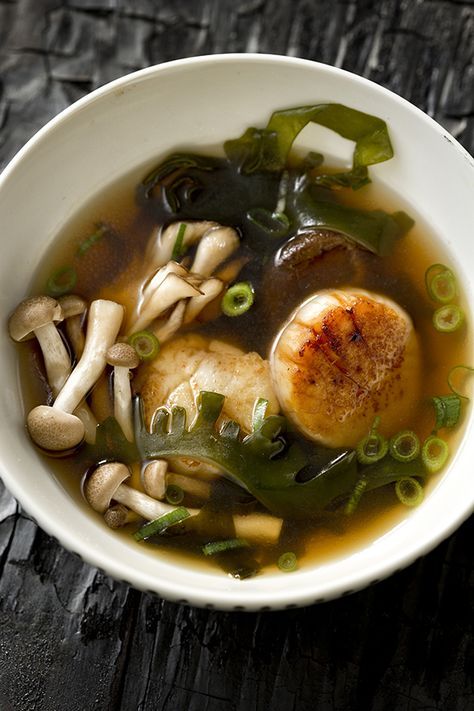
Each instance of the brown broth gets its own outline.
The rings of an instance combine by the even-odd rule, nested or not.
[[[434,262],[449,263],[449,259],[425,224],[417,218],[417,225],[396,246],[392,255],[383,259],[367,252],[360,252],[360,271],[354,272],[344,251],[336,250],[323,257],[324,270],[314,267],[297,280],[285,273],[269,267],[263,273],[263,294],[251,314],[239,319],[219,318],[200,327],[201,332],[267,356],[272,339],[288,316],[302,300],[321,288],[351,286],[365,288],[387,295],[404,307],[412,317],[419,333],[423,349],[424,374],[421,405],[406,422],[406,427],[414,429],[422,439],[433,429],[433,411],[425,402],[433,395],[447,393],[447,376],[453,365],[466,362],[467,342],[466,328],[448,336],[439,333],[431,326],[431,314],[434,308],[425,294],[424,274],[427,267]],[[132,297],[130,287],[138,279],[146,245],[157,224],[153,212],[137,208],[134,188],[148,170],[143,167],[108,187],[81,210],[58,235],[55,246],[39,268],[32,287],[32,293],[43,293],[48,276],[63,265],[73,265],[79,275],[75,291],[88,299],[101,297],[117,300],[129,309]],[[261,547],[256,553],[265,570],[276,570],[271,565],[282,551],[299,550],[299,566],[327,561],[361,548],[401,521],[408,511],[397,502],[392,486],[364,496],[354,516],[333,515],[323,516],[318,524],[286,524],[283,540],[269,555]],[[46,400],[47,390],[42,373],[42,361],[36,345],[29,343],[20,346],[20,367],[25,407],[29,408]],[[60,459],[47,459],[52,472],[80,507],[90,511],[81,494],[81,482],[83,475],[73,456]],[[382,207],[389,212],[401,208],[401,200],[372,185],[358,193],[341,192],[341,202],[363,208]],[[173,541],[165,538],[158,548],[160,555],[211,566],[214,562],[189,554],[181,537]],[[99,241],[81,257],[77,249],[96,228],[96,224],[105,220],[111,227],[110,235]],[[253,279],[254,267],[250,262],[238,279]],[[452,447],[461,436],[461,427],[448,437]],[[128,528],[118,532],[133,545]],[[133,477],[135,487],[140,488],[138,468]],[[437,481],[433,476],[427,488]],[[410,206],[407,211],[415,217]]]

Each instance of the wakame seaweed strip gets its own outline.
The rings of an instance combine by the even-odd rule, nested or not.
[[[308,123],[313,122],[331,129],[344,138],[355,142],[352,171],[342,174],[324,176],[324,185],[346,185],[356,189],[370,181],[366,172],[367,166],[388,160],[394,156],[386,124],[382,119],[340,104],[335,103],[300,107],[274,112],[265,129],[248,128],[240,138],[224,142],[225,152],[229,159],[237,164],[244,175],[259,171],[279,171],[284,168],[292,145],[299,133]]]

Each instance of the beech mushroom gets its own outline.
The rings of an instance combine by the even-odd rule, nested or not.
[[[142,330],[148,327],[150,323],[171,306],[182,299],[192,297],[200,294],[200,290],[193,285],[194,278],[184,277],[172,272],[168,272],[153,292],[151,288],[153,281],[146,288],[144,294],[144,300],[140,306],[138,312],[138,317],[128,331],[128,335]]]
[[[64,384],[70,372],[71,365],[69,355],[59,332],[55,324],[63,319],[63,314],[60,304],[54,299],[45,295],[27,298],[19,304],[9,320],[9,332],[12,339],[18,342],[22,342],[36,337],[40,346],[43,355],[48,382],[54,395],[58,393]]]
[[[165,496],[167,484],[166,476],[168,467],[167,461],[162,459],[158,459],[152,461],[147,464],[143,471],[143,485],[146,493],[156,499],[162,500]]]
[[[109,462],[100,465],[94,470],[86,482],[84,490],[86,499],[93,509],[103,515],[110,508],[112,500],[119,503],[135,512],[148,521],[154,520],[175,509],[175,507],[155,499],[123,483],[130,476],[130,472],[125,464],[117,462]],[[282,520],[268,514],[258,513],[253,513],[246,515],[233,515],[233,521],[237,537],[247,538],[255,541],[276,542],[281,532]],[[199,509],[187,508],[191,517],[199,514]]]
[[[191,297],[187,303],[183,323],[187,324],[193,321],[205,307],[206,305],[210,303],[220,294],[224,287],[224,283],[220,279],[214,278],[210,278],[201,283],[198,289],[202,292],[197,296]]]
[[[106,355],[106,359],[108,364],[114,367],[114,415],[126,438],[131,442],[134,440],[133,422],[132,413],[132,395],[130,383],[130,370],[135,368],[139,365],[140,360],[136,351],[131,345],[121,342],[117,342],[108,349]]]
[[[219,226],[218,223],[210,221],[197,221],[193,222],[179,221],[169,225],[158,234],[158,238],[153,241],[147,252],[146,259],[146,263],[151,265],[153,269],[163,266],[173,258],[173,253],[179,231],[184,226],[183,240],[181,247],[183,252],[188,247],[196,243],[208,230]]]
[[[87,302],[81,296],[73,294],[69,294],[59,297],[58,302],[62,309],[66,332],[68,339],[71,344],[75,355],[78,360],[81,356],[84,348],[85,338],[82,326],[84,315],[87,309]]]
[[[111,301],[100,299],[92,302],[90,308],[84,350],[81,358],[64,385],[52,406],[42,405],[34,408],[28,415],[27,424],[30,435],[34,442],[45,449],[60,451],[71,448],[80,443],[84,436],[84,426],[80,419],[72,414],[82,400],[100,376],[106,365],[106,352],[115,341],[123,318],[124,308],[120,305]]]
[[[132,511],[122,504],[115,504],[109,507],[104,515],[104,520],[108,527],[115,529],[121,528],[129,523],[137,521],[139,517],[136,513]]]
[[[239,246],[239,238],[236,230],[230,227],[218,226],[205,233],[200,242],[197,248],[195,257],[191,269],[192,272],[205,276],[210,276],[218,266],[228,258]]]

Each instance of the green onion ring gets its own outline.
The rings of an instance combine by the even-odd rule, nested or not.
[[[202,546],[202,551],[204,555],[209,556],[225,552],[231,550],[235,550],[240,548],[249,547],[248,543],[245,539],[235,538],[221,541],[217,541],[208,543]]]
[[[356,447],[357,460],[362,464],[369,464],[377,462],[387,454],[388,450],[388,441],[376,431],[380,423],[380,417],[376,417],[369,434],[358,443]]]
[[[128,342],[136,351],[140,359],[146,361],[151,360],[157,356],[160,350],[160,343],[154,334],[150,331],[144,330],[145,331],[140,331],[133,334],[128,338]]]
[[[275,237],[282,237],[287,234],[289,226],[289,220],[286,214],[282,212],[270,212],[269,210],[262,208],[255,208],[248,211],[246,215],[248,220],[255,225],[268,234]]]
[[[441,307],[434,312],[433,317],[433,324],[436,330],[442,333],[452,333],[460,328],[464,320],[464,314],[460,307],[454,304],[448,304]]]
[[[442,264],[433,264],[425,271],[425,283],[427,291],[431,299],[443,304],[447,304],[452,301],[456,297],[457,293],[456,279],[453,273],[449,268]]]
[[[146,524],[133,534],[135,540],[140,541],[148,538],[154,535],[158,535],[162,533],[171,526],[181,522],[189,517],[190,515],[189,511],[183,507],[179,507],[169,512]]]
[[[402,462],[409,462],[414,460],[419,455],[420,449],[420,442],[416,433],[410,430],[405,430],[396,434],[390,439],[389,448],[391,456],[395,459]]]
[[[399,480],[395,483],[395,490],[397,497],[402,504],[409,507],[416,507],[424,500],[424,490],[419,481],[411,477],[407,477]]]
[[[461,403],[460,396],[454,393],[455,394],[444,396],[435,396],[431,398],[435,411],[436,419],[435,430],[445,427],[449,428],[453,427],[458,423],[461,411]]]
[[[430,435],[424,442],[422,448],[422,460],[427,470],[431,473],[435,473],[441,470],[448,458],[449,454],[449,449],[446,441],[434,435]]]
[[[278,568],[283,572],[293,572],[297,567],[298,563],[297,556],[292,552],[286,552],[279,556],[277,563]]]
[[[453,393],[462,399],[469,400],[468,396],[462,394],[453,384],[453,379],[455,372],[463,370],[469,373],[474,373],[474,368],[469,366],[463,365],[458,365],[453,367],[450,371],[448,375],[448,385]]]
[[[364,492],[367,486],[368,482],[367,477],[361,477],[356,484],[350,497],[345,507],[344,512],[347,515],[352,515],[358,506]]]
[[[77,282],[77,273],[73,266],[66,266],[58,269],[50,276],[47,282],[46,288],[48,295],[55,297],[70,293],[74,288]]]
[[[166,487],[165,498],[167,502],[173,505],[178,505],[183,501],[184,497],[184,492],[182,488],[173,484],[171,484]]]
[[[249,310],[254,301],[254,293],[252,285],[248,282],[239,282],[230,287],[225,294],[221,303],[221,308],[224,314],[231,317],[240,316]]]
[[[175,242],[173,248],[171,258],[173,261],[177,261],[182,255],[183,249],[183,244],[184,236],[187,226],[185,223],[181,223],[178,230]]]

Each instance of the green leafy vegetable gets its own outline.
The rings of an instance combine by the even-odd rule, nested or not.
[[[116,419],[113,417],[109,417],[99,424],[96,430],[96,439],[94,444],[84,444],[78,452],[77,456],[83,460],[87,467],[98,462],[109,461],[119,461],[126,464],[130,464],[139,460],[139,453],[135,444],[128,441]]]
[[[308,123],[313,122],[329,128],[345,138],[355,142],[352,170],[344,174],[319,176],[319,180],[326,185],[342,185],[357,188],[369,182],[367,166],[388,160],[393,156],[393,151],[385,122],[379,118],[336,103],[300,107],[274,112],[266,128],[262,129],[250,128],[238,139],[228,141],[223,145],[228,158],[239,166],[241,172],[245,174],[261,171],[280,171],[285,166],[292,144],[300,132]]]

